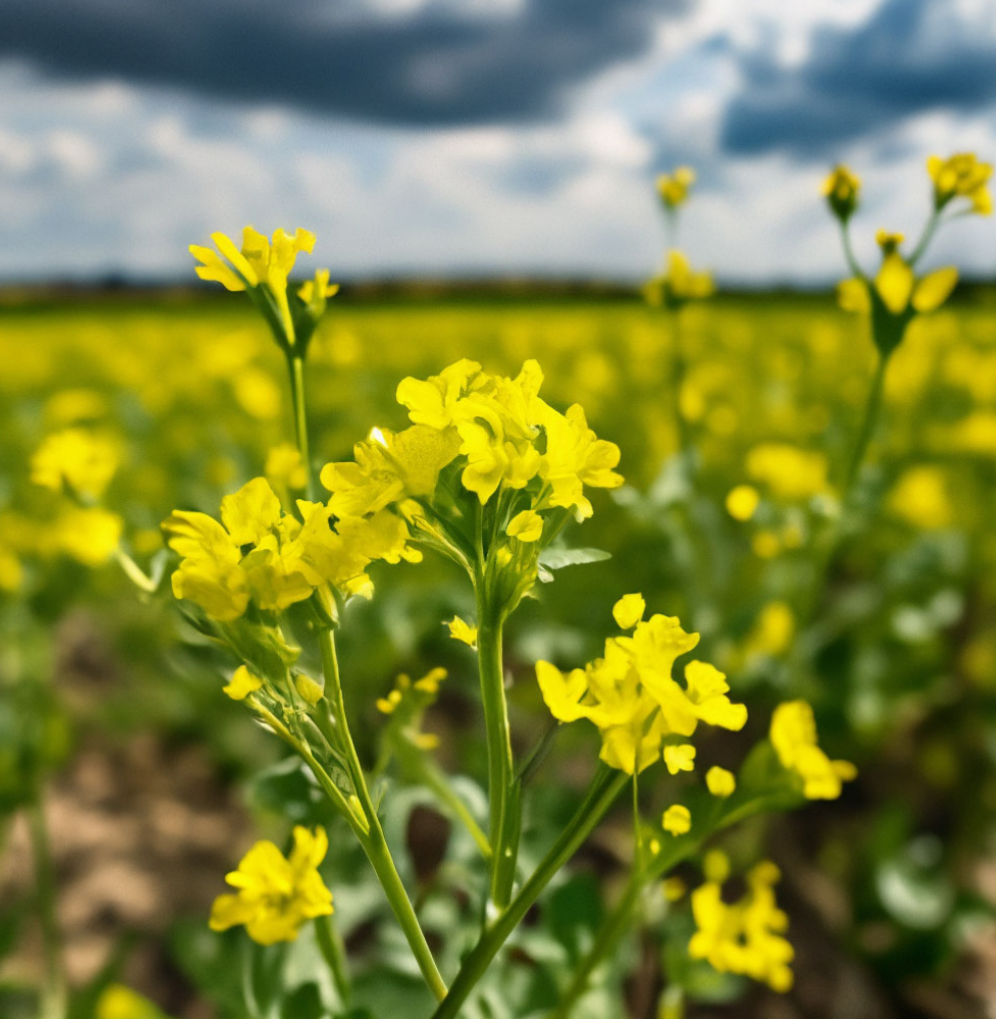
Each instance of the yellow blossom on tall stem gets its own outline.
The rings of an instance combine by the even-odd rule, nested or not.
[[[690,191],[696,180],[696,172],[689,166],[678,166],[669,174],[661,174],[657,179],[656,185],[658,194],[666,209],[671,210],[678,208],[688,200]]]
[[[945,159],[934,154],[927,160],[927,169],[934,186],[934,205],[939,211],[955,198],[963,197],[969,200],[972,212],[982,215],[990,215],[993,209],[992,198],[987,186],[993,172],[992,164],[980,161],[974,153],[959,153]]]

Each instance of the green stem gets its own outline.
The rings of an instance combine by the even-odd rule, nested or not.
[[[454,1019],[504,943],[513,932],[550,881],[582,844],[607,811],[629,780],[626,774],[601,766],[585,800],[537,868],[514,897],[508,907],[482,935],[476,946],[465,958],[462,966],[447,995],[433,1014],[432,1019]]]
[[[405,752],[405,761],[415,777],[433,793],[443,806],[451,812],[464,826],[473,839],[485,860],[491,860],[491,847],[487,836],[478,824],[465,803],[452,787],[445,772],[426,756],[425,752],[409,742]]]
[[[310,453],[306,407],[304,361],[302,357],[292,352],[287,355],[288,367],[292,400],[296,442],[306,471],[307,484],[306,490],[309,501],[314,498],[314,480],[313,469]]]
[[[594,941],[571,980],[570,984],[549,1019],[569,1019],[575,1004],[588,991],[593,974],[603,962],[613,954],[629,929],[646,881],[646,876],[640,869],[634,869],[619,901],[603,923]]]
[[[339,672],[333,633],[329,627],[319,626],[318,633],[325,678],[325,695],[332,705],[337,724],[337,734],[356,793],[369,826],[369,833],[361,838],[361,842],[431,991],[439,1001],[446,995],[446,986],[439,972],[414,910],[395,865],[367,785],[349,728]]]
[[[842,243],[845,256],[849,267],[854,276],[863,280],[866,278],[864,273],[854,253],[851,240],[849,222],[843,219],[840,224],[841,228]]]
[[[119,546],[113,553],[114,558],[128,578],[142,591],[149,594],[155,593],[159,584],[148,576],[127,552]]]
[[[913,268],[925,253],[941,221],[941,215],[940,210],[935,208],[928,220],[920,239],[909,260],[909,265]]]
[[[888,355],[879,354],[875,371],[866,402],[860,431],[854,447],[844,483],[841,502],[841,514],[845,511],[848,505],[854,484],[863,465],[881,414],[885,380],[889,359]]]
[[[42,992],[39,1019],[64,1019],[67,1013],[68,995],[62,959],[61,937],[56,909],[56,883],[43,801],[40,790],[27,809],[28,822],[34,862],[38,904],[42,933],[46,976],[46,982]]]
[[[341,1004],[345,1007],[349,1006],[351,998],[351,986],[344,943],[332,916],[321,916],[315,919],[315,929],[317,942],[324,958],[329,967]]]
[[[488,605],[483,582],[478,582],[478,660],[487,743],[489,779],[488,788],[490,819],[489,833],[491,849],[490,900],[499,911],[509,904],[514,881],[520,828],[518,786],[514,773],[514,763],[506,703],[502,654],[502,625],[499,615]]]

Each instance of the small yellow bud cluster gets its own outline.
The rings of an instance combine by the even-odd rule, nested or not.
[[[723,900],[722,885],[728,875],[729,865],[723,854],[711,854],[706,861],[706,882],[692,893],[692,910],[697,929],[689,944],[689,954],[694,959],[704,959],[718,971],[740,974],[768,984],[774,991],[785,992],[791,988],[793,980],[790,964],[794,957],[793,947],[783,935],[788,926],[788,917],[777,905],[773,888],[780,878],[778,867],[765,860],[747,874],[747,892],[739,902],[729,904]]]
[[[439,694],[441,682],[447,678],[447,669],[436,667],[421,678],[413,682],[407,674],[402,674],[397,677],[394,687],[387,696],[377,699],[376,706],[381,713],[391,717],[392,721],[404,728],[410,742],[423,751],[433,750],[439,745],[438,737],[433,734],[420,732],[424,711],[435,702]]]
[[[837,165],[824,182],[822,190],[830,208],[835,216],[845,222],[852,216],[858,205],[861,181],[849,168],[843,165]]]

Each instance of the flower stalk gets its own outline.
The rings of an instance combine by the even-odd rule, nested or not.
[[[57,890],[48,829],[43,798],[40,789],[27,809],[28,824],[34,864],[39,916],[41,927],[46,975],[39,1012],[39,1019],[63,1019],[67,1015],[68,993],[62,955],[62,941],[56,909]]]

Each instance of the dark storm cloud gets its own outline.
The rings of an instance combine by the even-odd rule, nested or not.
[[[417,125],[527,119],[553,111],[570,87],[611,64],[640,54],[650,43],[655,22],[663,14],[684,8],[686,0],[529,0],[505,10],[494,0],[492,9],[436,0],[406,13],[391,13],[354,0],[1,0],[0,56],[25,58],[53,74],[67,78],[119,77],[129,81],[179,87],[210,96],[277,103],[378,121]]]
[[[910,115],[940,108],[971,111],[996,99],[996,38],[959,17],[958,10],[946,0],[887,0],[865,24],[849,30],[823,28],[815,33],[809,58],[802,66],[788,69],[779,64],[770,46],[739,57],[745,86],[726,109],[721,139],[726,150],[750,155],[780,148],[810,153],[878,131]]]

